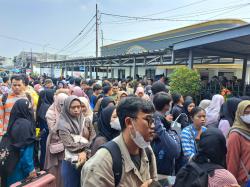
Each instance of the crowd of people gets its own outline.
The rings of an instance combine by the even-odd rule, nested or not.
[[[53,80],[46,77],[33,78],[24,74],[19,74],[9,77],[3,77],[0,87],[0,163],[1,186],[5,187],[26,179],[35,179],[39,171],[44,170],[56,177],[56,187],[92,187],[128,186],[135,187],[158,186],[216,187],[241,186],[250,186],[250,99],[246,96],[239,98],[232,97],[226,100],[223,96],[216,94],[209,100],[202,100],[197,107],[196,102],[191,96],[184,96],[179,93],[171,93],[165,83],[164,78],[156,81],[150,79],[145,81],[121,80],[93,80],[70,77]]]

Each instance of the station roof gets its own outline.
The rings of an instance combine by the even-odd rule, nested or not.
[[[246,24],[241,26],[221,31],[190,39],[176,43],[171,46],[175,52],[176,58],[180,57],[187,56],[190,49],[192,49],[193,53],[193,57],[212,56],[228,57],[235,58],[250,58],[250,24]]]

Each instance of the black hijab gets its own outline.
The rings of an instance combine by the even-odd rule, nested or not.
[[[54,101],[54,96],[55,90],[53,89],[44,89],[44,90],[40,92],[39,97],[41,98],[41,102],[43,102],[47,104],[52,105]]]
[[[238,105],[242,100],[238,98],[234,98],[236,97],[227,99],[227,101],[222,105],[220,113],[220,118],[223,119],[228,120],[229,123],[231,127],[232,127],[235,117],[235,115]]]
[[[100,107],[98,112],[98,116],[100,116],[101,112],[111,103],[113,103],[115,106],[115,101],[110,97],[107,96],[103,98],[100,104]]]
[[[198,148],[198,152],[194,159],[195,160],[202,163],[211,162],[215,164],[217,164],[225,168],[226,168],[226,152],[227,154],[226,140],[224,136],[220,130],[216,128],[209,128],[204,132],[202,133],[200,139]]]
[[[109,141],[116,137],[120,134],[120,131],[116,130],[112,128],[111,129],[110,123],[112,114],[116,107],[114,106],[110,106],[106,108],[100,113],[100,115],[98,121],[98,123],[99,135],[104,137]]]
[[[15,103],[11,111],[10,118],[7,131],[8,135],[10,135],[12,141],[12,145],[17,148],[22,148],[34,142],[35,140],[35,122],[33,112],[31,105],[31,103],[26,99],[20,99],[15,102]]]

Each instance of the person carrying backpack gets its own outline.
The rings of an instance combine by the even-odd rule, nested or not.
[[[104,187],[125,186],[134,187],[147,186],[153,181],[151,180],[157,181],[157,175],[156,160],[149,142],[153,140],[154,130],[154,122],[153,118],[154,108],[152,102],[144,100],[140,98],[131,96],[123,99],[117,106],[117,113],[121,127],[121,134],[117,137],[100,148],[85,164],[82,169],[81,176],[81,186],[96,187]]]
[[[181,147],[180,138],[175,131],[171,129],[171,122],[167,121],[166,116],[165,118],[165,113],[169,110],[171,101],[171,96],[168,94],[164,92],[159,92],[154,96],[153,101],[156,111],[154,115],[155,121],[155,127],[156,135],[154,139],[151,144],[152,147],[156,157],[158,174],[169,175],[175,175],[175,170],[178,169],[176,162],[180,157],[181,153]]]
[[[215,128],[210,128],[201,134],[200,140],[198,148],[198,152],[185,167],[181,168],[177,174],[175,182],[174,187],[201,187],[236,186],[238,185],[237,181],[233,175],[229,171],[225,169],[226,167],[226,152],[227,154],[226,140],[224,136],[220,130]]]

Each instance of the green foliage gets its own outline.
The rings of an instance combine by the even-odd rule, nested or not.
[[[38,78],[39,76],[39,74],[35,72],[32,72],[28,75],[30,75],[30,77],[34,78]]]
[[[193,96],[197,95],[200,91],[201,89],[201,85],[200,74],[195,70],[190,69],[186,67],[182,67],[174,70],[172,74],[170,76],[170,90],[172,93],[177,92],[185,96],[189,95]]]

